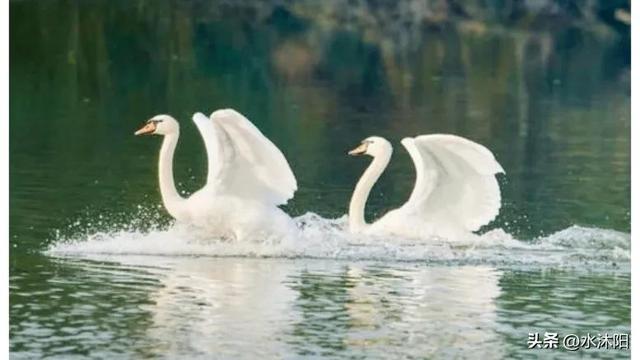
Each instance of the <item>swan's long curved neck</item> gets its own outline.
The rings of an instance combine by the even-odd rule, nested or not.
[[[173,174],[173,159],[175,150],[179,136],[179,131],[165,136],[161,147],[159,161],[159,182],[162,199],[166,209],[176,219],[181,205],[184,200],[179,194],[175,186]]]
[[[351,231],[360,231],[367,226],[364,215],[366,202],[372,188],[383,172],[386,168],[391,158],[392,150],[390,149],[379,155],[375,156],[373,160],[362,176],[359,180],[356,186],[351,199],[349,207],[349,226]]]

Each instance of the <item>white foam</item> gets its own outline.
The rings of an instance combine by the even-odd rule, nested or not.
[[[147,255],[180,256],[316,258],[350,260],[370,260],[501,264],[518,264],[523,265],[536,264],[573,266],[586,263],[606,266],[628,264],[630,257],[630,235],[612,230],[573,226],[550,235],[529,241],[520,241],[501,229],[494,229],[482,235],[474,235],[451,243],[438,238],[421,241],[391,237],[353,235],[346,231],[346,216],[336,219],[327,219],[313,213],[308,213],[295,219],[301,234],[292,241],[272,241],[238,242],[212,238],[195,229],[180,225],[168,225],[162,228],[139,230],[130,225],[119,225],[106,230],[78,231],[72,236],[58,236],[46,252],[51,255],[60,256],[97,254],[114,255]]]

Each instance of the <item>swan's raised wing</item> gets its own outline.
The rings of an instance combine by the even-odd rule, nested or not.
[[[202,113],[194,113],[193,120],[203,137],[208,157],[208,166],[207,187],[213,187],[218,194],[226,194],[253,199],[275,205],[285,204],[292,197],[297,188],[296,180],[282,152],[267,138],[246,118],[235,110],[229,109],[217,110],[208,118]]]
[[[496,161],[492,152],[483,146],[464,138],[452,135],[434,134],[402,139],[402,143],[408,151],[415,165],[417,177],[414,189],[403,209],[431,222],[440,223],[471,231],[475,231],[495,218],[499,211],[501,204],[500,190],[495,174],[505,172],[500,164]]]

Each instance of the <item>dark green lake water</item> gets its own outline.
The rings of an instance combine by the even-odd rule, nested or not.
[[[10,14],[10,347],[13,358],[70,357],[292,358],[309,356],[453,358],[458,357],[509,358],[531,355],[564,358],[568,356],[629,357],[629,351],[593,350],[526,350],[529,332],[588,333],[627,333],[630,329],[630,123],[629,36],[608,26],[565,25],[539,29],[485,25],[470,21],[423,27],[384,15],[307,2],[283,7],[267,2],[226,3],[149,1],[54,1],[11,1]],[[150,116],[167,112],[181,121],[182,134],[175,160],[177,186],[187,194],[204,185],[206,154],[190,117],[194,111],[210,112],[221,107],[234,107],[254,122],[287,156],[300,188],[285,210],[297,219],[307,230],[298,248],[193,243],[184,229],[175,229],[161,206],[156,174],[159,138],[134,138],[133,131]],[[391,163],[369,198],[367,215],[371,220],[406,201],[414,181],[413,164],[398,142],[403,137],[439,132],[461,135],[488,146],[507,172],[500,178],[504,205],[498,218],[483,229],[486,246],[401,246],[388,239],[376,244],[351,243],[339,233],[351,192],[368,161],[348,157],[344,153],[368,135],[383,135],[397,147]]]

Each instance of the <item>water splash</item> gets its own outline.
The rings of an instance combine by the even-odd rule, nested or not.
[[[215,257],[251,257],[314,258],[348,260],[376,260],[457,264],[524,265],[577,266],[628,266],[630,258],[630,235],[612,230],[575,226],[529,241],[523,241],[516,239],[502,229],[495,229],[481,235],[472,235],[452,243],[439,239],[420,241],[395,237],[354,235],[347,232],[347,218],[327,219],[313,213],[308,213],[294,219],[300,231],[299,237],[288,241],[274,241],[238,242],[211,238],[201,231],[188,226],[176,224],[154,225],[148,223],[158,224],[157,209],[142,209],[128,224],[118,220],[115,224],[110,224],[102,219],[87,222],[83,230],[80,222],[76,222],[62,235],[59,231],[45,253],[53,256],[112,255],[208,256]],[[150,220],[143,226],[140,219]]]

